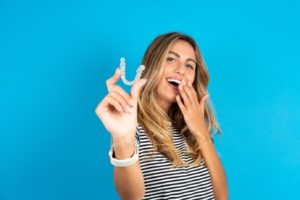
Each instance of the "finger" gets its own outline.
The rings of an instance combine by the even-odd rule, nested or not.
[[[106,83],[108,91],[110,92],[112,90],[113,86],[119,79],[121,75],[121,71],[120,68],[117,68],[115,72],[115,73],[111,78],[107,79]]]
[[[195,99],[190,87],[189,88],[188,83],[184,82],[183,83],[183,89],[185,92],[188,98],[191,105],[196,104],[195,101]],[[197,104],[199,105],[198,102]]]
[[[130,95],[126,93],[127,92],[123,90],[120,86],[116,85],[114,85],[112,90],[118,92],[123,98],[129,106],[135,106],[130,104],[132,104],[130,100],[131,99]]]
[[[206,102],[209,96],[210,95],[206,94],[202,97],[200,104],[201,109],[203,114],[204,114],[204,113]]]
[[[185,106],[187,107],[191,105],[191,103],[188,96],[187,95],[184,89],[182,84],[181,84],[178,86],[180,94],[183,100]]]
[[[110,95],[109,95],[105,97],[105,99],[108,103],[109,104],[113,106],[117,111],[122,112],[123,112],[122,106],[121,105],[116,98]]]
[[[197,94],[193,86],[191,81],[188,81],[188,85],[191,92],[192,96],[194,102],[197,102],[197,105],[199,105],[199,103],[198,99]]]
[[[144,79],[141,79],[134,83],[134,84],[131,90],[131,96],[133,101],[136,106],[137,103],[137,98],[138,100],[139,93],[142,87],[146,84],[147,80],[148,79],[142,78]]]
[[[110,93],[110,96],[114,97],[119,103],[122,107],[123,110],[127,112],[132,112],[130,108],[128,103],[127,103],[126,99],[123,98],[121,94],[120,94],[116,91],[114,91]]]
[[[187,111],[182,101],[183,100],[181,100],[179,95],[176,95],[176,100],[179,107],[183,114],[185,114]]]

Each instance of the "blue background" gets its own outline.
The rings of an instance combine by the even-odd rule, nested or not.
[[[297,184],[300,179],[300,101],[299,66],[300,4],[296,1],[210,1],[128,1],[12,1],[0,0],[0,189],[0,200],[97,199],[118,199],[113,182],[113,169],[108,160],[109,141],[110,136],[94,112],[97,105],[107,93],[105,82],[114,72],[121,56],[125,56],[128,64],[128,76],[132,77],[147,47],[156,36],[165,32],[176,31],[187,33],[196,39],[200,46],[211,76],[209,89],[223,133],[223,137],[216,137],[216,146],[227,174],[229,187],[230,199],[296,199],[300,194]],[[119,84],[129,92],[130,88],[123,86],[120,80]]]

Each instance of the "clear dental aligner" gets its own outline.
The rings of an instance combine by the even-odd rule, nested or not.
[[[129,86],[134,84],[135,82],[139,80],[145,67],[144,65],[140,65],[136,72],[136,73],[135,77],[133,81],[128,81],[126,78],[126,71],[125,73],[126,67],[125,58],[123,57],[121,57],[120,61],[121,77],[124,84],[129,85]]]

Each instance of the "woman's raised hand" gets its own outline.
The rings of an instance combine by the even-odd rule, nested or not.
[[[133,137],[135,136],[137,121],[137,105],[138,97],[140,90],[147,80],[145,79],[141,79],[134,83],[130,91],[130,95],[125,92],[120,86],[116,85],[116,83],[119,79],[121,75],[121,71],[118,67],[114,75],[106,81],[108,93],[102,100],[98,105],[95,111],[97,115],[104,125],[108,132],[110,132],[113,138],[123,138],[127,136],[127,135]]]

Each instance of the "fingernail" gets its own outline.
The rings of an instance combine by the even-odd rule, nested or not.
[[[125,106],[126,112],[132,113],[132,109],[127,105]]]
[[[120,68],[117,68],[116,71],[119,75],[120,73]]]
[[[129,99],[128,102],[130,105],[130,106],[134,106],[134,100],[133,99]]]
[[[146,83],[147,81],[147,79],[143,79],[141,83],[142,85]]]
[[[181,91],[183,88],[181,83],[179,86],[178,86]]]
[[[120,106],[118,106],[119,111],[122,112],[124,111],[122,107]]]
[[[185,80],[182,80],[182,85],[186,85],[186,84]]]

